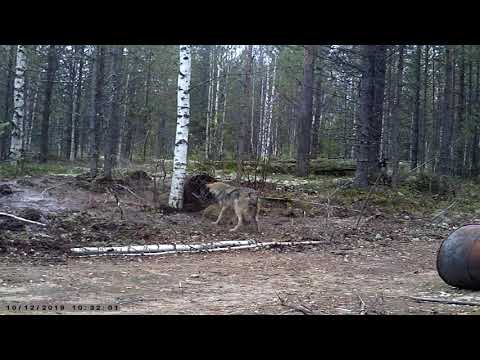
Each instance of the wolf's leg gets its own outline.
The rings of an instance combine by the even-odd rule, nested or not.
[[[242,211],[238,204],[238,201],[235,201],[234,206],[235,213],[238,219],[238,223],[237,224],[234,228],[230,229],[231,232],[238,230],[239,227],[243,225],[243,220]]]
[[[256,231],[259,232],[258,221],[258,214],[256,208],[255,211],[252,217],[252,222],[254,223]]]
[[[258,217],[257,208],[255,207],[251,207],[251,206],[246,210],[244,211],[243,216],[244,214],[244,219],[249,219],[249,223],[253,223],[254,226],[257,232],[259,232],[258,221]]]
[[[223,205],[220,211],[219,215],[217,219],[213,224],[218,225],[220,222],[227,207],[224,205]]]

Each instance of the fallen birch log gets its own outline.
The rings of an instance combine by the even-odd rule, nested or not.
[[[82,247],[72,248],[71,252],[77,255],[90,256],[121,255],[157,255],[183,253],[207,252],[235,250],[257,248],[263,247],[282,246],[309,245],[316,245],[326,243],[326,241],[311,241],[289,242],[258,242],[251,240],[245,240],[243,241],[224,241],[202,244],[173,244],[151,245],[136,245],[124,246],[102,247]]]
[[[0,216],[4,216],[13,218],[17,220],[33,224],[41,226],[45,226],[47,225],[39,222],[38,222],[30,220],[20,217],[10,214],[2,212],[0,212]]]

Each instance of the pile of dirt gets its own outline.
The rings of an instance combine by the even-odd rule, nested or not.
[[[26,222],[21,221],[14,218],[8,217],[0,217],[0,232],[8,231],[20,231],[25,230]],[[40,221],[42,217],[42,213],[38,210],[33,208],[26,208],[19,212],[18,216],[28,220],[36,221]]]
[[[7,253],[10,255],[21,255],[51,257],[65,254],[69,250],[71,243],[68,238],[63,238],[56,236],[45,228],[40,228],[35,225],[31,225],[25,222],[10,218],[4,218],[0,224],[0,253]],[[44,216],[39,210],[31,208],[27,208],[18,213],[18,216],[33,221],[43,220]]]
[[[28,179],[24,178],[21,178],[16,181],[17,185],[23,186],[26,187],[35,187],[35,183],[34,183]]]
[[[145,171],[139,170],[135,170],[137,171],[134,171],[127,173],[126,180],[129,182],[135,182],[144,181],[148,182],[153,180],[152,179]]]
[[[0,196],[4,196],[13,194],[13,191],[11,187],[7,184],[0,184]]]
[[[142,245],[152,242],[156,242],[156,238],[163,232],[163,226],[161,222],[153,223],[138,220],[134,222],[129,220],[113,219],[109,217],[82,211],[63,212],[62,216],[56,216],[49,225],[49,230],[58,237],[64,239],[67,244],[71,247],[82,246],[108,246],[138,244]]]

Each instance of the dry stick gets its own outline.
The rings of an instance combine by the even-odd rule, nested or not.
[[[64,182],[66,183],[61,183],[45,189],[41,192],[42,197],[44,193],[55,188],[71,183],[69,182]]]
[[[157,180],[157,176],[156,176],[158,168],[158,162],[156,162],[155,165],[153,177],[153,203],[154,207],[157,207],[159,202],[158,199],[158,193]]]
[[[373,191],[378,184],[379,181],[382,175],[380,172],[374,184],[370,189],[366,199],[365,198],[364,204],[358,219],[356,224],[355,228],[358,228],[359,226],[360,221],[363,216],[364,211],[366,207],[368,201]]]
[[[13,218],[17,220],[22,221],[33,224],[41,226],[47,226],[47,225],[42,223],[30,220],[20,217],[10,214],[2,212],[0,212],[0,216],[4,216]]]
[[[120,201],[117,195],[112,189],[108,188],[107,187],[107,191],[114,197],[116,201],[116,205],[120,211],[121,219],[122,221],[124,218],[124,214],[123,210],[120,205]]]
[[[432,218],[431,221],[432,222],[443,215],[459,201],[456,200],[446,208],[442,210],[439,214]]]
[[[433,298],[429,298],[413,297],[409,296],[407,297],[417,302],[431,302],[448,304],[457,305],[476,306],[480,306],[480,302],[461,301]]]
[[[162,181],[162,191],[164,190],[165,186],[165,180],[167,176],[167,174],[165,166],[165,161],[163,158],[160,163],[162,172],[163,172]]]
[[[421,167],[422,167],[427,164],[435,160],[436,160],[436,156],[434,156],[434,157],[427,161],[408,171],[406,175],[407,177],[410,173],[414,172]]]
[[[365,315],[366,313],[366,305],[364,301],[363,300],[360,295],[357,294],[357,296],[361,303],[360,314],[361,315]]]
[[[276,292],[277,297],[279,300],[281,305],[300,312],[304,314],[305,315],[314,315],[314,312],[309,309],[305,306],[301,304],[298,306],[294,304],[289,304],[277,293]]]
[[[325,223],[325,226],[328,227],[330,210],[330,202],[332,197],[339,191],[353,182],[351,181],[350,181],[345,184],[339,187],[332,192],[332,194],[329,194],[327,197],[327,215]]]
[[[129,188],[126,186],[120,184],[116,184],[116,186],[120,187],[126,190],[134,196],[140,200],[141,200],[146,203],[147,203],[146,199],[143,198],[139,196],[135,193]]]

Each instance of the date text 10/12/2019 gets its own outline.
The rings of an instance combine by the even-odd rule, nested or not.
[[[14,312],[38,312],[36,311],[45,312],[91,312],[102,311],[104,312],[119,311],[119,305],[115,304],[49,304],[8,304],[3,306],[3,311]]]

